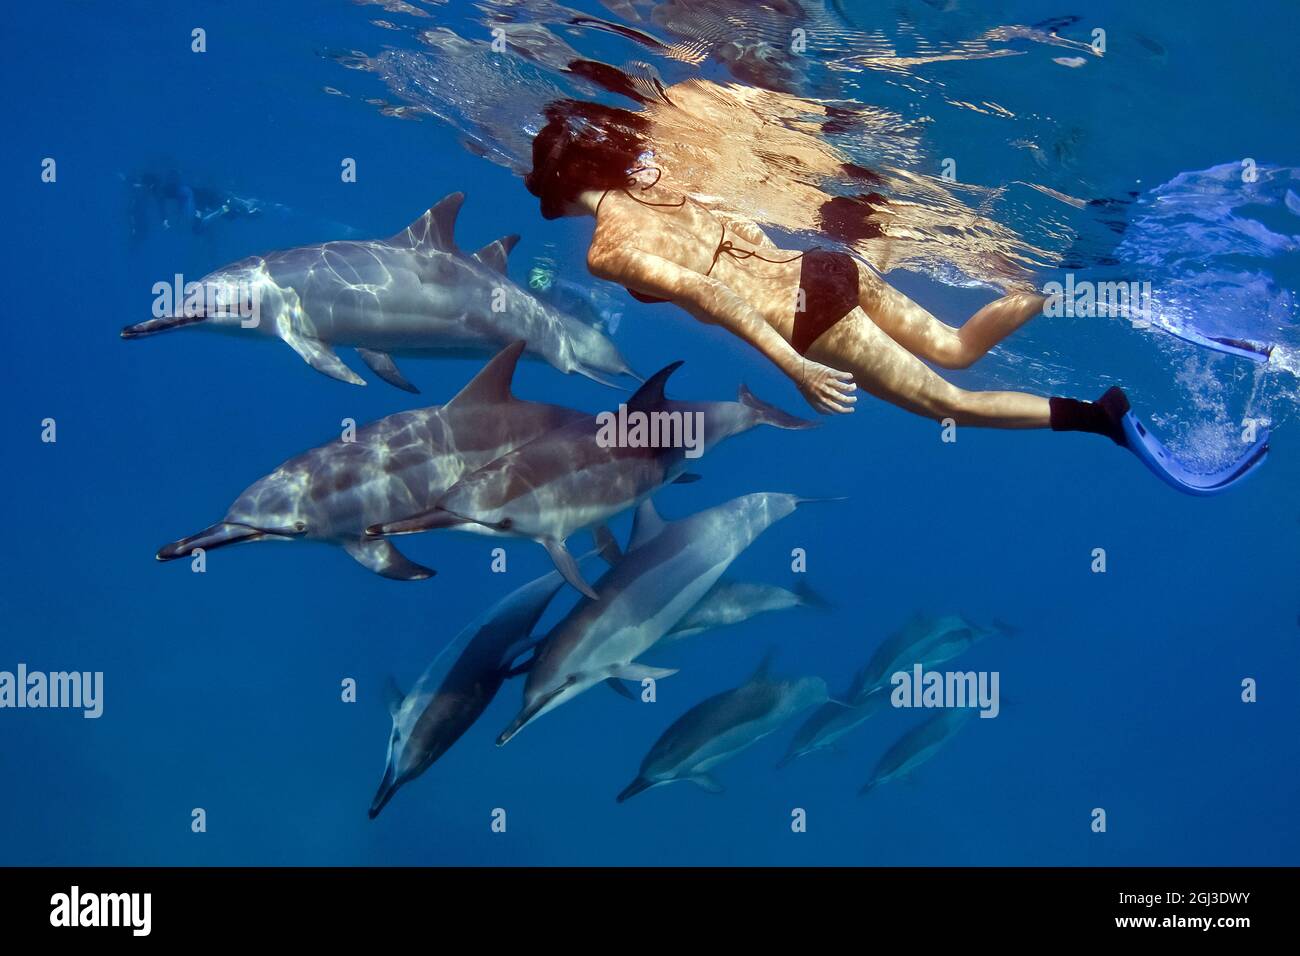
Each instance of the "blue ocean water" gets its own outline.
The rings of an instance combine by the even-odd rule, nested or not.
[[[382,689],[389,674],[405,689],[465,622],[551,565],[540,547],[510,542],[508,575],[490,573],[491,539],[443,533],[407,539],[403,551],[439,571],[432,581],[400,584],[368,574],[335,548],[259,545],[213,552],[205,575],[153,560],[158,545],[213,523],[243,487],[293,454],[337,437],[346,417],[362,423],[413,406],[414,399],[375,380],[359,389],[319,376],[282,345],[187,333],[126,344],[117,330],[148,317],[154,282],[201,274],[250,253],[346,236],[389,236],[450,191],[467,193],[457,238],[467,250],[519,231],[511,275],[550,255],[564,277],[583,282],[588,220],[546,222],[514,173],[464,148],[452,122],[390,115],[402,99],[373,72],[345,70],[348,56],[420,48],[418,30],[488,34],[471,4],[49,2],[9,12],[4,66],[7,296],[5,400],[7,531],[0,601],[0,667],[104,672],[104,716],[88,721],[75,711],[0,709],[0,864],[852,864],[1297,864],[1300,728],[1294,691],[1300,676],[1300,454],[1296,453],[1294,372],[1262,371],[1120,323],[1039,319],[959,382],[1093,396],[1120,379],[1151,418],[1187,440],[1258,411],[1275,426],[1271,460],[1249,483],[1217,499],[1178,496],[1098,438],[966,429],[946,444],[937,425],[863,397],[855,414],[804,434],[757,429],[693,466],[704,479],[658,493],[660,512],[676,518],[754,490],[848,499],[802,510],[769,530],[733,567],[732,577],[792,586],[791,549],[807,550],[806,580],[832,607],[773,613],[650,655],[681,672],[660,682],[655,705],[632,704],[599,687],[548,715],[503,749],[492,742],[518,708],[519,682],[508,683],[481,721],[374,821],[366,819],[390,730]],[[925,115],[921,164],[956,154],[967,181],[999,188],[1021,174],[1002,165],[1017,127],[990,104],[1029,122],[1051,105],[1050,188],[1087,197],[1141,194],[1180,175],[1252,158],[1264,169],[1296,165],[1294,8],[1278,0],[1229,17],[1217,5],[1097,3],[1060,33],[1086,44],[1100,24],[1114,52],[1076,67],[1053,62],[1079,53],[1025,40],[1024,55],[854,76],[853,92]],[[990,638],[959,660],[961,668],[1000,672],[1004,709],[996,720],[975,720],[909,780],[856,797],[878,758],[917,718],[897,711],[871,719],[832,756],[816,755],[775,771],[794,724],[716,769],[722,796],[683,783],[615,804],[648,748],[671,721],[701,699],[743,682],[770,648],[780,674],[818,674],[839,690],[883,638],[919,610],[1014,623],[1018,636]],[[808,413],[791,383],[741,343],[674,310],[624,301],[616,343],[643,373],[682,358],[675,396],[730,400],[741,382],[790,412]],[[181,177],[268,205],[259,217],[131,235],[129,184],[142,170]],[[1038,24],[1061,12],[1045,3],[912,4],[881,14],[865,2],[841,5],[859,29],[960,40],[1009,24]],[[596,411],[611,404],[607,389],[540,364],[522,365],[516,394]],[[959,323],[993,294],[901,271],[889,279],[940,317]],[[475,373],[480,359],[405,361],[428,403],[444,401]],[[1236,265],[1275,286],[1233,304],[1274,308],[1295,285],[1294,253]],[[1300,232],[1284,205],[1256,211],[1279,234]],[[581,37],[609,56],[617,36]],[[193,28],[206,30],[207,53],[190,52]],[[343,158],[356,159],[357,182],[340,181]],[[1241,702],[1243,679],[1257,681],[1258,702]],[[807,811],[807,832],[791,832],[792,809]],[[206,810],[207,832],[191,832],[193,808]],[[355,704],[339,699],[344,678],[359,686]],[[1092,573],[1093,549],[1106,549],[1107,572]],[[57,422],[57,443],[40,441],[45,418]],[[57,181],[41,181],[44,158],[57,160]],[[1105,834],[1090,829],[1096,807],[1108,812]],[[506,833],[491,829],[495,809],[507,811]],[[565,591],[543,627],[577,597]]]

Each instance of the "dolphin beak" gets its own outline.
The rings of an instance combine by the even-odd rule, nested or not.
[[[448,528],[468,523],[466,519],[439,508],[434,508],[429,511],[395,522],[373,525],[366,529],[366,536],[394,536]]]
[[[498,747],[505,744],[533,719],[539,708],[535,706],[525,708],[498,737],[496,743]]]
[[[204,314],[192,315],[169,316],[156,318],[124,327],[120,334],[123,339],[131,339],[140,338],[186,326],[199,323],[205,320]]]
[[[266,536],[267,532],[243,525],[219,522],[193,535],[162,546],[157,552],[156,559],[160,561],[166,561],[189,557],[195,548],[210,550],[242,541],[255,540]]]
[[[616,798],[616,802],[621,803],[651,788],[653,784],[649,781],[642,777],[639,777],[621,791]]]
[[[496,746],[502,746],[539,715],[542,710],[551,699],[563,689],[562,687],[553,692],[524,707],[511,723],[499,736],[496,742]]]
[[[571,675],[559,686],[539,697],[524,707],[508,727],[501,733],[496,742],[497,746],[502,746],[533,720],[567,689],[574,685],[577,681],[576,676]]]
[[[376,818],[380,812],[387,804],[396,792],[400,785],[395,779],[395,775],[391,764],[386,770],[368,812],[368,818],[372,820]]]

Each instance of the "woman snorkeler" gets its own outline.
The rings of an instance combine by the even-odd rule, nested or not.
[[[694,197],[674,191],[657,164],[651,125],[643,114],[569,99],[546,107],[547,122],[533,141],[533,168],[524,181],[547,219],[590,214],[596,221],[586,261],[592,274],[623,286],[641,302],[673,302],[703,323],[721,325],[759,350],[792,380],[813,408],[824,413],[852,412],[856,387],[923,417],[983,427],[1087,432],[1105,436],[1134,453],[1151,471],[1181,491],[1212,495],[1242,478],[1262,461],[1268,448],[1265,432],[1239,460],[1212,474],[1193,473],[1180,464],[1132,414],[1124,391],[1114,386],[1095,402],[1009,391],[970,391],[949,383],[925,363],[949,369],[966,368],[1043,309],[1044,296],[1016,291],[985,306],[958,329],[938,320],[846,253],[816,247],[802,251],[778,248],[755,223],[717,215]]]

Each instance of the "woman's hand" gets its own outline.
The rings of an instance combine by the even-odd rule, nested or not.
[[[804,358],[797,374],[793,377],[800,391],[815,410],[822,413],[851,413],[856,402],[856,386],[850,373],[836,370]]]

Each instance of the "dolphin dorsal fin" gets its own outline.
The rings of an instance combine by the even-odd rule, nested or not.
[[[507,346],[489,361],[444,407],[449,407],[455,404],[498,404],[515,400],[511,390],[511,384],[519,358],[527,344],[522,340],[518,340]]]
[[[635,514],[631,533],[628,545],[628,551],[634,550],[660,534],[665,526],[665,522],[658,514],[651,499],[647,498],[639,506]]]
[[[659,406],[666,400],[664,390],[668,378],[682,365],[684,361],[679,360],[667,366],[653,375],[627,400],[628,411],[645,410]]]
[[[501,238],[483,247],[473,254],[474,258],[493,270],[502,274],[507,274],[507,258],[509,254],[520,240],[520,235],[513,234]]]
[[[775,653],[775,649],[770,647],[765,651],[764,655],[756,669],[750,678],[751,683],[767,679],[770,673],[772,663]]]
[[[385,685],[385,700],[387,708],[391,715],[395,720],[400,710],[405,696],[401,691],[394,678],[390,675],[386,680]]]
[[[454,239],[454,230],[456,218],[465,198],[464,193],[454,192],[445,197],[407,227],[390,238],[388,244],[418,251],[439,250],[449,252],[458,252]]]

